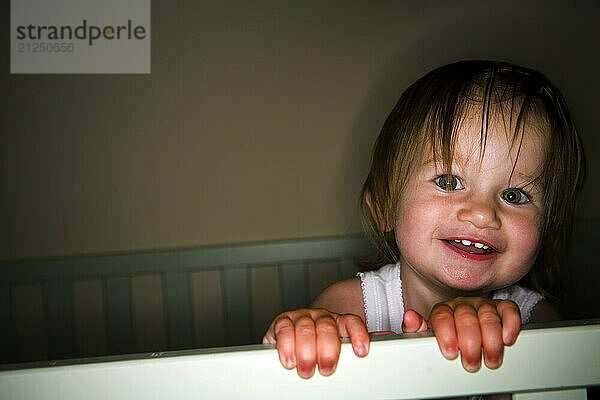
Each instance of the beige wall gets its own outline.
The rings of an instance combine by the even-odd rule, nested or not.
[[[597,107],[600,63],[597,48],[599,6],[592,2],[501,1],[418,2],[315,1],[279,2],[193,2],[153,0],[152,5],[152,73],[148,75],[9,75],[6,56],[1,64],[0,221],[0,259],[6,259],[96,253],[347,234],[361,231],[357,215],[357,197],[368,167],[371,147],[381,124],[403,89],[426,71],[443,64],[465,58],[503,59],[542,70],[563,90],[577,120],[589,154],[590,180],[581,204],[580,217],[600,217],[595,203],[600,190],[593,183],[600,168],[599,139],[595,132],[600,123]],[[3,2],[0,13],[4,33],[8,30],[8,2]],[[8,54],[8,35],[3,35],[2,54]]]

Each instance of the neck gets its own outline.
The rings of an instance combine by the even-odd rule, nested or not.
[[[431,282],[419,274],[409,265],[403,260],[401,263],[401,274],[403,298],[405,310],[413,310],[417,312],[426,319],[428,320],[432,309],[438,303],[454,299],[454,298],[467,296],[488,297],[491,291],[467,292],[445,286],[441,283],[437,284]]]

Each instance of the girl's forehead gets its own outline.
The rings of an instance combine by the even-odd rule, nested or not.
[[[533,161],[536,165],[542,163],[543,159],[545,145],[542,137],[533,126],[516,134],[496,124],[488,126],[486,131],[482,133],[481,126],[473,126],[465,127],[457,132],[454,151],[454,159],[466,163],[475,161],[478,162],[484,162],[486,158],[501,158],[507,160],[514,164],[521,161]]]
[[[498,117],[491,118],[487,124],[481,122],[481,118],[474,116],[462,119],[453,137],[452,161],[454,165],[477,165],[482,168],[504,164],[509,165],[514,173],[532,177],[540,175],[547,147],[543,124],[536,121],[525,122],[519,130],[515,131],[514,127],[507,126],[506,121]],[[424,154],[424,161],[435,158],[438,163],[442,162],[442,148],[435,149],[437,154],[433,155],[433,149],[430,143]]]

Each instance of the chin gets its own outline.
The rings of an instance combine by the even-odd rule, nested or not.
[[[493,286],[489,276],[485,271],[475,271],[472,269],[451,267],[453,268],[444,268],[445,275],[443,281],[444,285],[457,291],[465,292],[465,294],[474,293],[491,290]]]

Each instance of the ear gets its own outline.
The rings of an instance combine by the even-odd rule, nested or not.
[[[369,189],[365,190],[365,201],[371,211],[371,213],[374,219],[378,219],[376,217],[376,215],[373,211],[371,196],[371,194],[369,190],[367,190]]]
[[[380,210],[374,208],[372,201],[371,194],[369,190],[365,190],[365,201],[369,208],[372,216],[373,220],[377,222],[379,229],[383,232],[390,232],[393,228],[388,227],[384,220],[383,221],[383,216]]]

